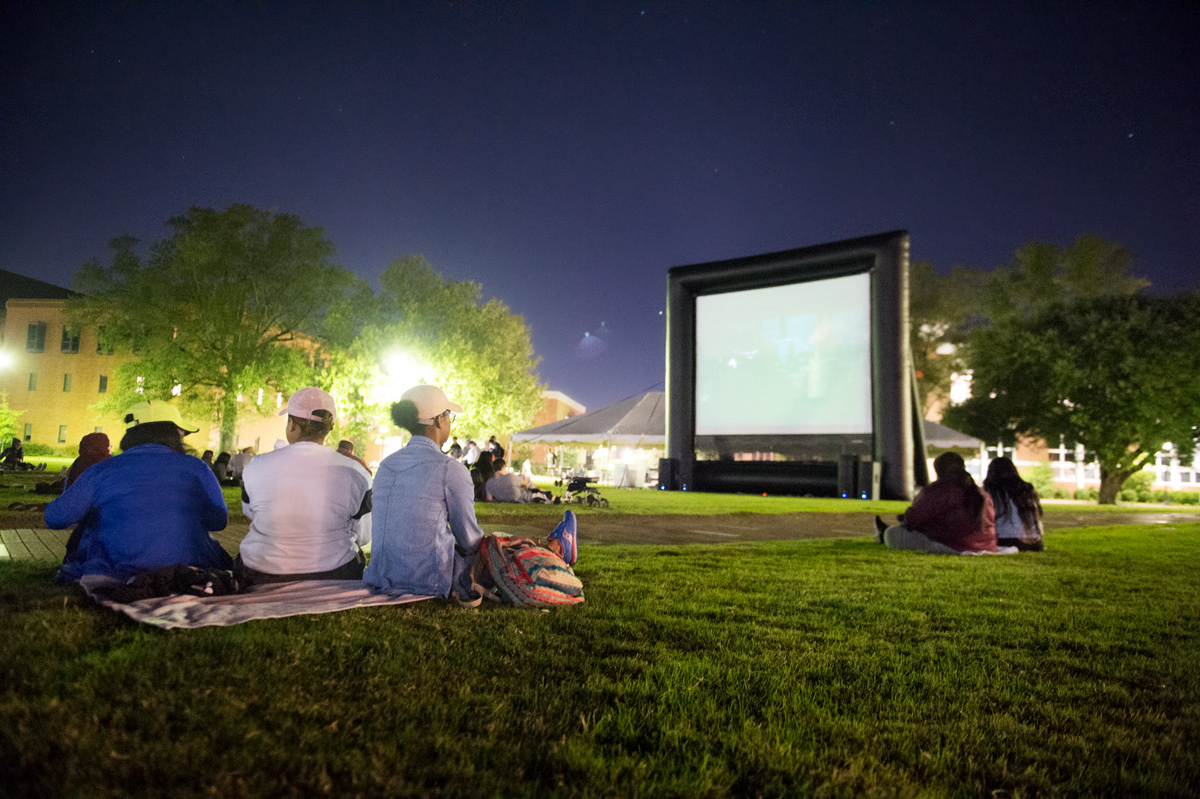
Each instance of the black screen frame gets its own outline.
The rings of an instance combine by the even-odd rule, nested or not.
[[[923,437],[914,403],[915,387],[909,343],[909,237],[907,231],[899,230],[858,238],[773,253],[671,268],[668,272],[666,379],[667,408],[666,455],[671,462],[672,480],[664,488],[723,491],[770,491],[774,493],[823,493],[820,487],[837,481],[828,464],[811,464],[696,460],[695,405],[696,371],[695,301],[698,296],[794,284],[864,273],[870,275],[871,394],[874,462],[881,464],[879,498],[911,500],[919,478],[925,482]]]

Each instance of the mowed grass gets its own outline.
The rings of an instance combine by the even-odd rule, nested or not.
[[[173,632],[143,628],[47,581],[47,565],[0,564],[0,795],[25,796],[1008,796],[1195,796],[1200,768],[1200,524],[1050,531],[1044,555],[953,559],[884,550],[866,539],[681,546],[615,546],[585,549],[577,570],[586,585],[587,604],[546,612],[493,607],[468,612],[436,602]]]

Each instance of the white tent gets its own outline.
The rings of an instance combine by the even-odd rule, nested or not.
[[[640,445],[647,444],[662,446],[665,441],[665,400],[663,391],[654,391],[637,395],[599,409],[513,434],[513,442],[549,443],[580,443]]]

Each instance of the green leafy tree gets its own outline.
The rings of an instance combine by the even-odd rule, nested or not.
[[[1121,485],[1168,442],[1174,442],[1183,456],[1190,457],[1195,447],[1200,408],[1200,297],[1192,293],[1168,298],[1128,295],[1064,300],[1009,315],[975,331],[972,345],[973,399],[948,410],[944,419],[949,425],[989,440],[1022,435],[1081,444],[1098,459],[1101,474],[1100,503],[1114,504]]]
[[[13,438],[18,438],[18,418],[26,412],[11,409],[7,401],[7,394],[0,391],[0,448],[7,447]]]
[[[171,235],[151,246],[148,260],[139,256],[136,238],[113,239],[111,264],[90,261],[78,273],[74,287],[83,295],[69,301],[69,311],[76,320],[100,327],[106,344],[128,349],[137,357],[116,369],[113,389],[98,410],[117,413],[139,398],[169,399],[177,390],[185,410],[195,418],[219,418],[222,449],[232,449],[239,414],[274,412],[274,402],[259,402],[260,395],[286,394],[310,380],[317,351],[314,335],[321,334],[326,312],[357,286],[353,277],[332,263],[333,247],[320,228],[304,226],[299,217],[235,204],[224,211],[194,207],[167,222]]]
[[[350,410],[343,414],[348,430],[360,434],[387,421],[390,405],[408,385],[397,385],[396,375],[388,375],[388,361],[400,352],[421,368],[410,377],[439,385],[465,409],[455,428],[465,435],[505,434],[528,426],[541,403],[542,386],[536,372],[537,361],[525,321],[495,298],[483,302],[479,283],[447,280],[418,255],[394,261],[381,277],[382,291],[372,312],[374,319],[362,326],[352,342],[333,359],[327,389]]]
[[[934,406],[948,402],[953,374],[966,371],[965,348],[971,323],[978,321],[982,311],[983,288],[988,275],[979,271],[956,267],[947,275],[937,275],[929,262],[917,262],[910,268],[910,346],[924,413],[928,414]]]

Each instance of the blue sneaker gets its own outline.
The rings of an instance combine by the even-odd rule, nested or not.
[[[549,536],[548,540],[558,540],[562,546],[563,552],[563,560],[570,566],[574,565],[577,560],[577,517],[573,511],[567,510],[564,514],[563,520]]]

